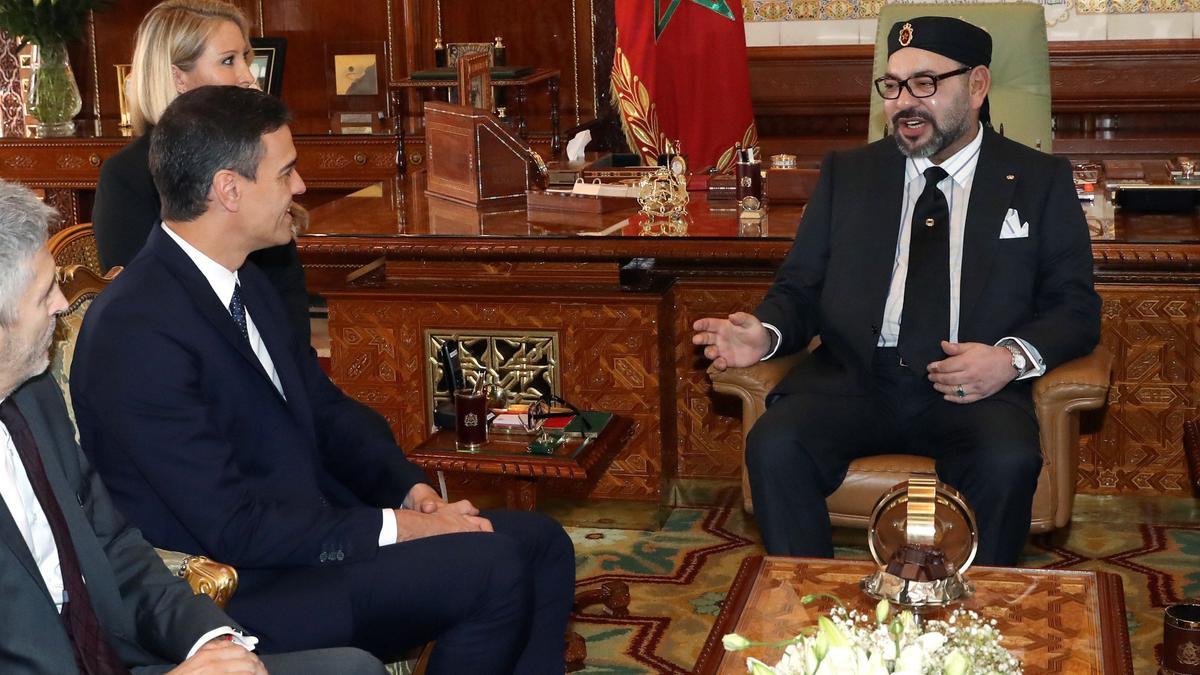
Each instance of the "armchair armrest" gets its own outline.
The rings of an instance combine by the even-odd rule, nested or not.
[[[1109,387],[1113,356],[1104,346],[1098,346],[1091,354],[1060,365],[1035,381],[1033,388],[1033,396],[1040,418],[1043,408],[1050,409],[1064,405],[1068,411],[1100,408],[1106,400]]]
[[[1055,505],[1050,511],[1053,515],[1053,528],[1065,527],[1071,519],[1078,461],[1079,418],[1075,412],[1100,408],[1105,404],[1109,387],[1113,356],[1104,346],[1097,346],[1091,354],[1061,365],[1039,378],[1033,385],[1033,402],[1038,421],[1043,458],[1047,468],[1049,499]]]
[[[172,573],[186,580],[195,593],[208,595],[222,609],[226,608],[238,585],[238,575],[234,567],[211,560],[209,557],[193,555],[161,549],[155,549],[161,559]]]
[[[793,354],[775,358],[742,368],[731,368],[721,371],[712,366],[708,368],[707,372],[715,392],[737,396],[743,403],[743,436],[765,411],[767,395],[798,363],[808,356],[807,350]]]

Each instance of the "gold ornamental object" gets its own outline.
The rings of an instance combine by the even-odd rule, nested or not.
[[[643,225],[644,234],[673,234],[686,233],[687,217],[687,207],[689,200],[687,189],[688,178],[686,173],[676,173],[669,167],[660,167],[641,179],[638,184],[639,192],[638,201],[646,221]]]
[[[978,548],[978,531],[973,511],[959,491],[930,477],[913,477],[883,495],[872,512],[868,534],[869,549],[879,569],[862,580],[861,587],[869,596],[915,610],[932,607],[943,607],[970,597],[975,590],[964,575],[974,559]]]

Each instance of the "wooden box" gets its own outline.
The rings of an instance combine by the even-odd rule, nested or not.
[[[524,200],[530,181],[532,151],[486,110],[439,102],[426,102],[425,107],[426,135],[428,150],[428,171],[427,194],[475,206]]]

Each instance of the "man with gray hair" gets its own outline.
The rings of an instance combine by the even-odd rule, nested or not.
[[[350,648],[258,658],[252,651],[256,640],[239,633],[234,622],[207,597],[194,595],[188,585],[168,571],[138,530],[128,525],[114,508],[102,483],[79,449],[62,395],[46,371],[56,315],[68,306],[56,282],[55,264],[46,246],[48,226],[56,213],[21,185],[0,181],[0,502],[0,588],[5,589],[0,614],[0,672],[52,674],[209,673],[324,672],[384,673],[382,664],[368,654]]]

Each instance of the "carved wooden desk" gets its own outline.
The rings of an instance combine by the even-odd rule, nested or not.
[[[638,430],[589,497],[657,499],[671,477],[736,479],[741,462],[741,429],[737,403],[712,394],[702,358],[689,342],[695,319],[754,308],[791,246],[801,209],[772,207],[765,222],[739,225],[731,203],[709,203],[693,192],[689,226],[679,231],[635,217],[633,208],[602,214],[528,212],[521,206],[477,210],[426,200],[419,170],[402,179],[374,190],[374,196],[349,197],[312,210],[312,227],[298,239],[311,290],[329,298],[333,378],[349,392],[371,403],[391,420],[404,448],[422,443],[430,427],[421,336],[425,328],[485,326],[497,330],[522,330],[535,326],[562,336],[565,396],[580,406],[617,412],[635,419]],[[1078,486],[1083,493],[1188,494],[1187,473],[1180,450],[1181,424],[1198,415],[1200,340],[1194,330],[1200,318],[1200,216],[1196,214],[1128,214],[1101,198],[1087,208],[1098,287],[1104,302],[1102,343],[1115,355],[1112,394],[1103,417],[1085,419]],[[343,281],[352,270],[381,257],[387,259],[387,286],[357,289]],[[484,290],[497,300],[477,301]]]
[[[455,432],[439,431],[407,454],[408,459],[424,470],[501,475],[508,509],[535,511],[539,480],[555,479],[581,481],[595,478],[632,434],[632,422],[626,418],[614,417],[596,438],[581,439],[571,438],[549,456],[533,455],[526,451],[530,436],[522,434],[491,433],[487,443],[477,451],[458,451],[455,447]]]
[[[1006,648],[1022,663],[1023,671],[1029,675],[1068,673],[1075,675],[1122,675],[1133,670],[1120,577],[1102,572],[979,567],[969,570],[967,575],[976,587],[976,594],[960,606],[997,621]],[[871,562],[758,556],[744,561],[722,606],[722,610],[704,646],[694,672],[703,675],[746,673],[746,657],[753,656],[771,665],[781,657],[782,649],[757,648],[733,653],[724,652],[721,637],[732,631],[756,641],[787,640],[816,623],[817,616],[828,612],[829,603],[803,605],[799,598],[808,593],[831,593],[849,606],[872,616],[875,602],[859,590],[859,580],[876,568]],[[939,609],[930,618],[941,618],[945,612]]]

